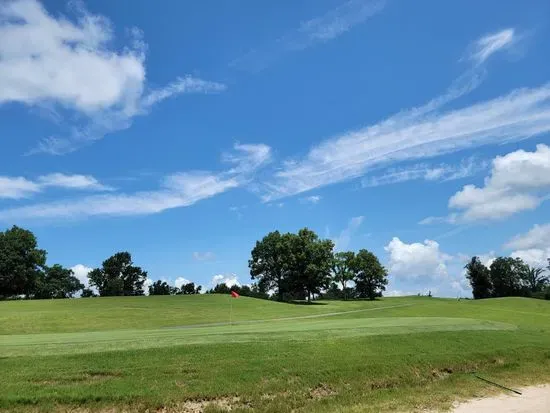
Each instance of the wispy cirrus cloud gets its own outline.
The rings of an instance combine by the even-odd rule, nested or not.
[[[364,221],[364,216],[358,216],[350,219],[345,229],[343,229],[337,237],[333,239],[335,251],[342,251],[348,248],[352,238],[356,233],[359,229]]]
[[[484,170],[489,166],[489,162],[478,159],[474,156],[461,160],[461,162],[455,165],[442,163],[434,165],[423,163],[401,168],[389,168],[381,174],[364,178],[362,182],[362,187],[373,187],[400,183],[415,180],[419,180],[443,182],[461,179],[470,177]]]
[[[468,57],[468,59],[473,61],[478,64],[482,64],[493,54],[501,50],[509,48],[513,46],[518,41],[518,37],[514,28],[508,28],[498,32],[489,34],[479,39],[471,45]]]
[[[0,176],[0,198],[18,199],[31,197],[35,194],[39,193],[50,187],[76,190],[99,191],[110,191],[114,189],[101,183],[97,179],[89,175],[68,175],[60,173],[54,173],[40,176],[35,180],[28,179],[24,177],[18,177]]]
[[[306,204],[315,204],[319,203],[322,198],[321,196],[317,195],[313,195],[305,197],[304,197],[300,199],[300,202]]]
[[[215,260],[216,256],[213,252],[209,251],[205,251],[207,252],[193,252],[193,258],[198,261],[210,261]]]
[[[80,2],[70,2],[73,19],[63,16],[53,16],[36,0],[11,0],[0,5],[0,105],[8,103],[20,103],[32,108],[46,108],[48,113],[55,114],[56,123],[64,126],[59,136],[44,137],[29,153],[65,154],[97,140],[112,132],[130,127],[133,117],[147,114],[152,107],[171,96],[187,93],[221,92],[225,85],[191,77],[182,77],[162,88],[149,90],[147,86],[145,63],[147,47],[139,30],[135,28],[127,32],[129,39],[123,47],[114,48],[114,31],[111,23],[106,17],[89,13]]]
[[[40,203],[28,206],[0,210],[0,221],[59,219],[76,219],[97,216],[127,216],[144,215],[157,213],[170,209],[184,207],[192,205],[199,201],[241,186],[247,183],[254,171],[264,165],[258,162],[247,159],[247,154],[254,158],[256,153],[264,150],[265,145],[247,145],[245,151],[240,144],[235,146],[235,151],[240,154],[235,156],[235,168],[218,173],[202,171],[196,171],[175,173],[167,176],[162,179],[157,189],[132,193],[113,193],[102,195],[96,195],[45,203]]]
[[[376,124],[331,138],[312,148],[304,158],[288,160],[265,187],[264,202],[297,194],[327,185],[359,177],[368,171],[386,164],[437,156],[486,144],[508,142],[542,134],[550,131],[550,83],[529,89],[518,89],[493,99],[477,103],[461,108],[444,111],[442,106],[476,88],[483,76],[484,68],[476,66],[456,81],[446,93],[419,107],[399,113]]]
[[[296,28],[286,33],[269,44],[264,45],[257,49],[252,50],[231,62],[229,66],[233,68],[250,72],[258,72],[264,69],[288,53],[300,51],[317,44],[327,42],[338,37],[382,11],[386,2],[382,0],[349,0],[322,15],[303,22]]]

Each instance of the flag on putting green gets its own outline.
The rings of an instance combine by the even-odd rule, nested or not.
[[[231,296],[234,298],[239,298],[240,296],[237,292],[233,291],[231,291]]]

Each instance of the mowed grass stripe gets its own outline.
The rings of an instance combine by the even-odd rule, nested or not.
[[[294,320],[272,323],[260,323],[252,325],[241,325],[206,327],[186,329],[117,330],[98,332],[16,335],[4,337],[0,346],[1,352],[5,357],[22,356],[33,356],[57,354],[91,353],[104,351],[155,348],[189,344],[209,344],[262,341],[267,340],[308,340],[390,334],[406,334],[422,332],[484,330],[512,330],[517,328],[512,324],[464,318],[429,317],[383,317],[377,318]]]

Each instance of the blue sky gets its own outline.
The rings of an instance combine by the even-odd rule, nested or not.
[[[15,224],[34,230],[50,262],[72,267],[80,278],[114,252],[128,250],[151,277],[177,283],[187,279],[208,287],[219,281],[249,283],[247,261],[254,242],[271,230],[293,231],[306,226],[335,241],[338,250],[366,248],[376,253],[390,272],[389,295],[430,291],[443,296],[469,295],[462,268],[469,255],[480,255],[487,264],[496,255],[520,256],[533,265],[543,265],[550,254],[550,215],[547,201],[550,191],[550,3],[542,0],[521,4],[510,1],[427,1],[310,0],[299,2],[170,2],[170,8],[146,0],[85,2],[10,0],[0,3],[0,223],[4,228]]]

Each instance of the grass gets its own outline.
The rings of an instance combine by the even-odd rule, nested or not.
[[[492,391],[491,387],[473,377],[472,371],[509,385],[550,381],[550,303],[531,299],[451,300],[419,297],[387,298],[376,301],[331,302],[316,306],[284,304],[245,298],[229,301],[228,297],[212,295],[191,297],[149,297],[46,301],[0,302],[0,409],[7,411],[118,411],[155,411],[158,407],[177,412],[218,411],[231,407],[233,411],[340,411],[405,411],[448,407],[458,398],[477,396]],[[228,326],[231,303],[233,324]]]

